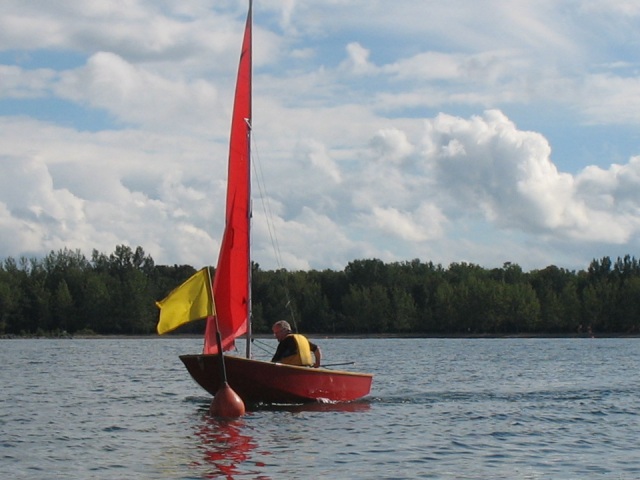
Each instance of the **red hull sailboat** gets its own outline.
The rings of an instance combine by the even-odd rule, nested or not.
[[[294,366],[249,359],[228,355],[225,358],[226,373],[229,385],[246,403],[285,404],[315,402],[339,402],[356,400],[369,394],[373,377],[367,374]],[[185,355],[179,356],[191,375],[199,385],[214,396],[221,384],[220,368],[218,355]]]
[[[250,204],[250,162],[252,55],[252,1],[250,0],[238,71],[231,127],[226,204],[226,222],[213,283],[206,268],[198,272],[157,304],[161,309],[158,333],[164,333],[192,320],[207,318],[203,354],[179,356],[193,378],[203,388],[214,396],[223,382],[219,344],[224,352],[234,348],[235,339],[243,335],[247,338],[246,358],[228,355],[223,356],[228,385],[247,403],[300,403],[318,401],[342,402],[356,400],[369,394],[372,381],[372,374],[293,366],[251,359],[251,337]]]

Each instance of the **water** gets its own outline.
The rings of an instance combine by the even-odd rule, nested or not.
[[[590,479],[640,479],[640,352],[637,339],[317,339],[328,363],[355,360],[354,369],[375,373],[372,395],[365,401],[346,406],[323,406],[258,410],[232,422],[219,422],[206,414],[211,397],[192,381],[176,356],[200,351],[201,341],[192,339],[98,339],[90,340],[0,340],[0,479],[195,479],[208,478],[267,479]]]

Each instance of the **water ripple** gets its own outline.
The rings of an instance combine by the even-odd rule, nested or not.
[[[188,377],[176,356],[201,348],[197,340],[109,340],[3,341],[0,356],[3,368],[0,372],[0,477],[15,479],[54,478],[76,479],[147,478],[164,479],[236,478],[241,479],[323,478],[376,479],[426,478],[445,479],[525,479],[640,478],[640,450],[637,446],[637,433],[640,429],[640,381],[635,380],[640,361],[636,340],[466,340],[426,339],[323,340],[323,351],[328,358],[344,359],[354,355],[375,374],[373,394],[362,403],[295,406],[252,406],[245,417],[232,422],[220,422],[207,415],[211,398]]]

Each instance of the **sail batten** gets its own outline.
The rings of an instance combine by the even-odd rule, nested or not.
[[[235,338],[247,332],[250,312],[250,141],[252,110],[252,7],[250,2],[244,34],[237,76],[230,136],[226,205],[225,229],[218,258],[213,285],[213,295],[216,306],[217,318],[224,351],[233,348]],[[204,353],[218,353],[215,319],[208,319],[205,332]]]

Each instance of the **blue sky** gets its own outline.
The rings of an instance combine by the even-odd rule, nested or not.
[[[490,268],[512,261],[527,270],[554,265],[571,269],[585,269],[593,258],[637,254],[640,241],[640,3],[628,0],[541,1],[393,1],[334,0],[257,0],[254,7],[254,154],[266,181],[263,196],[271,210],[282,263],[275,261],[260,198],[254,202],[254,258],[263,268],[342,269],[351,260],[376,257],[388,262],[419,259],[436,263],[471,262]],[[232,96],[247,2],[202,0],[167,1],[149,0],[31,2],[4,0],[0,12],[0,257],[40,256],[62,248],[111,252],[117,244],[140,245],[159,263],[215,264],[223,225],[227,146]]]

